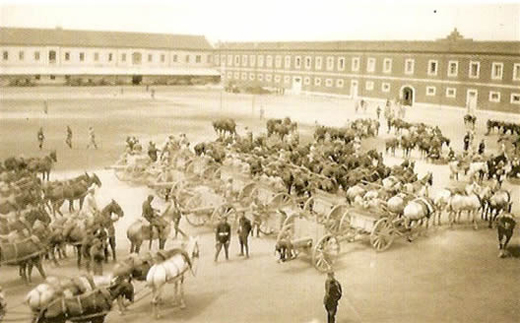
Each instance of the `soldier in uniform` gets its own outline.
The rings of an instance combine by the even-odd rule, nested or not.
[[[251,221],[246,217],[244,212],[242,212],[240,217],[239,220],[239,224],[237,232],[239,237],[240,249],[240,256],[244,256],[244,248],[245,250],[245,254],[246,258],[249,258],[249,254],[248,239],[252,229]]]
[[[219,224],[217,225],[216,232],[216,251],[214,259],[215,263],[218,261],[218,257],[223,246],[224,247],[225,255],[227,261],[229,258],[229,247],[231,236],[231,228],[227,221],[227,217],[222,217]]]
[[[506,257],[509,253],[507,250],[507,246],[509,242],[512,237],[514,229],[516,222],[513,217],[511,213],[503,212],[497,220],[497,226],[499,245],[499,251],[500,249],[499,257]],[[502,242],[505,237],[505,241],[503,244]]]
[[[67,136],[65,141],[67,145],[68,145],[71,150],[72,148],[72,131],[69,125],[67,125]]]
[[[6,312],[7,305],[3,291],[3,289],[1,285],[0,287],[0,322],[2,321],[4,316],[5,316]]]
[[[37,132],[37,137],[39,144],[39,149],[42,150],[43,145],[45,137],[43,131],[43,127],[40,127],[38,133]]]
[[[104,246],[101,240],[97,238],[96,238],[92,241],[92,245],[89,250],[89,254],[90,260],[92,263],[92,270],[94,275],[99,275],[99,276],[103,275],[103,261],[105,260],[104,247]]]
[[[342,296],[342,288],[340,283],[335,279],[333,271],[329,271],[327,275],[327,279],[325,283],[325,290],[324,305],[327,312],[328,319],[327,322],[330,323],[334,323],[337,310],[338,303]]]
[[[158,235],[161,236],[163,232],[165,225],[162,220],[157,214],[157,210],[156,210],[151,206],[151,202],[152,202],[154,198],[153,195],[149,195],[147,199],[143,202],[142,209],[142,216],[149,222],[153,230],[153,227],[157,228],[158,232]]]
[[[87,149],[89,149],[91,145],[92,146],[96,149],[98,148],[95,139],[95,133],[93,127],[89,127],[89,142],[87,146]]]

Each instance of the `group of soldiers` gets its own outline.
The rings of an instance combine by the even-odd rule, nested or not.
[[[98,146],[96,142],[96,135],[92,126],[90,126],[88,130],[88,135],[89,141],[86,148],[88,149],[92,147],[93,148],[98,149]],[[40,127],[37,133],[38,146],[40,150],[42,150],[44,145],[45,137],[43,127]],[[72,149],[72,143],[73,133],[71,128],[68,124],[66,130],[66,137],[65,142],[69,149]]]

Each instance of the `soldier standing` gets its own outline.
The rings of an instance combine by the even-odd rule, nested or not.
[[[72,131],[69,125],[67,125],[67,134],[66,141],[65,141],[67,145],[68,145],[71,150],[72,148]]]
[[[245,250],[245,254],[246,258],[249,258],[249,254],[248,239],[252,229],[251,221],[246,217],[244,212],[242,212],[241,216],[239,219],[239,225],[237,233],[238,233],[240,246],[240,256],[244,256],[244,248]]]
[[[95,134],[94,130],[92,126],[90,126],[89,129],[89,142],[87,146],[87,149],[89,149],[91,145],[92,146],[96,149],[98,148],[95,139]]]
[[[45,137],[43,131],[43,127],[40,127],[38,133],[37,132],[37,137],[39,144],[39,149],[42,150],[43,145]]]
[[[227,217],[222,217],[220,222],[217,226],[216,231],[216,251],[214,259],[215,263],[218,261],[218,257],[223,246],[224,247],[225,255],[227,261],[229,258],[229,247],[231,236],[231,228],[227,221]]]
[[[94,275],[98,275],[99,276],[103,275],[103,261],[105,260],[104,249],[103,243],[102,243],[100,239],[96,238],[93,241],[89,251],[89,255],[92,262],[92,270]]]
[[[328,323],[334,323],[337,310],[338,303],[342,296],[342,288],[340,283],[335,279],[333,271],[329,271],[327,275],[327,279],[325,283],[325,290],[324,305],[327,312],[328,318]]]
[[[2,286],[0,286],[0,322],[1,322],[6,313],[7,304],[5,300],[5,297],[3,291]]]

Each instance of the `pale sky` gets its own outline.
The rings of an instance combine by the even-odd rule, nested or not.
[[[203,34],[211,41],[331,40],[432,40],[445,37],[456,27],[465,37],[480,40],[511,40],[520,41],[520,0],[499,3],[487,1],[447,1],[443,0],[429,1],[350,1],[316,0],[312,1],[296,0],[221,0],[207,1],[199,0],[177,1],[118,1],[112,0],[98,1],[10,1],[0,0],[0,26],[53,28],[57,26],[70,29],[151,32],[179,34]]]

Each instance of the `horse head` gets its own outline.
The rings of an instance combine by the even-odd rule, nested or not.
[[[112,199],[105,209],[106,209],[110,212],[109,214],[115,214],[119,217],[117,218],[121,218],[124,216],[124,212],[120,205],[113,199]]]
[[[101,181],[97,175],[98,174],[93,173],[93,174],[89,179],[89,183],[92,184],[92,183],[95,184],[99,187],[103,186],[102,185]]]
[[[55,162],[57,162],[57,155],[56,150],[53,150],[49,155],[50,158]]]

